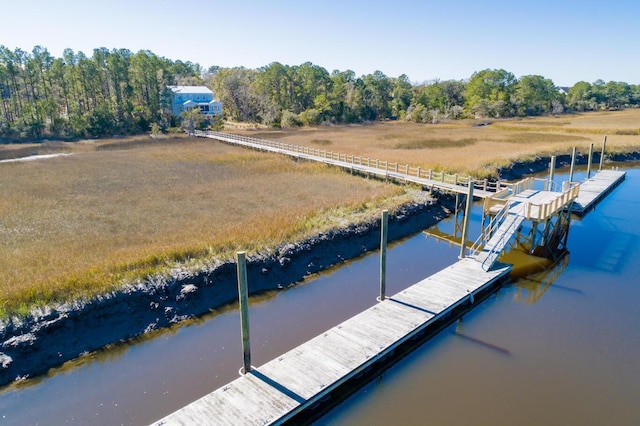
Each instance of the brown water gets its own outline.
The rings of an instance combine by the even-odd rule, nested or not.
[[[640,424],[640,262],[640,226],[634,218],[640,217],[639,190],[640,170],[630,170],[626,182],[582,221],[573,222],[569,240],[570,259],[567,268],[552,285],[519,282],[508,286],[466,315],[461,324],[451,326],[317,422],[321,424],[517,424]],[[148,424],[236,378],[242,363],[239,330],[239,318],[235,309],[227,309],[127,345],[119,345],[70,364],[42,378],[0,390],[0,424],[22,425],[84,424]],[[253,301],[250,311],[253,365],[260,365],[374,304],[378,289],[378,257],[374,253],[285,291],[271,293]],[[388,294],[393,294],[456,261],[459,249],[420,234],[393,246],[388,252]],[[474,211],[473,221],[477,229],[480,212]],[[440,224],[442,230],[452,225]]]

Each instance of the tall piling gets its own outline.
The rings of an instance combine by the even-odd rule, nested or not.
[[[461,240],[461,246],[459,258],[461,259],[465,257],[466,243],[468,228],[470,220],[470,215],[472,207],[473,201],[474,182],[470,180],[468,186],[468,191],[466,203],[462,233]]]
[[[251,357],[250,346],[249,327],[248,304],[248,291],[246,265],[246,252],[238,252],[236,256],[237,258],[237,265],[238,287],[240,311],[242,347],[243,355],[243,367],[241,370],[241,374],[246,374],[251,371]]]
[[[381,224],[381,230],[380,253],[380,290],[378,300],[381,301],[385,300],[386,296],[386,260],[387,244],[388,222],[388,211],[384,210],[382,213]]]

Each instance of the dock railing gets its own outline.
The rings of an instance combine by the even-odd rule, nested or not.
[[[547,218],[573,200],[578,196],[580,183],[576,182],[564,182],[561,186],[554,182],[551,182],[546,179],[534,178],[527,178],[518,182],[512,183],[505,183],[506,188],[492,196],[485,198],[483,207],[485,214],[495,215],[506,205],[509,198],[519,194],[527,190],[534,189],[536,183],[542,183],[544,190],[559,193],[558,197],[552,201],[545,204],[527,203],[525,218],[531,220],[542,220]]]
[[[198,137],[207,137],[219,140],[269,151],[282,153],[301,158],[307,158],[327,163],[338,162],[350,164],[375,170],[379,172],[384,172],[385,176],[401,179],[405,176],[464,187],[468,187],[469,182],[474,182],[475,188],[490,192],[500,192],[508,188],[508,184],[503,181],[475,180],[469,176],[423,168],[400,163],[352,155],[300,145],[295,145],[274,141],[227,133],[211,131],[195,131],[194,135]]]
[[[481,232],[479,236],[473,244],[469,248],[467,253],[469,257],[476,257],[480,251],[481,251],[488,241],[495,233],[509,213],[509,204],[505,203],[500,211],[496,215],[492,217],[489,223]]]

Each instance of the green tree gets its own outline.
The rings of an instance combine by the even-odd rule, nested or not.
[[[560,95],[554,83],[550,80],[538,75],[530,75],[521,77],[516,85],[513,98],[515,107],[518,115],[525,116],[537,116],[553,112],[553,102],[559,99]]]
[[[479,116],[506,117],[514,115],[514,110],[511,99],[515,89],[517,80],[513,74],[502,69],[495,70],[486,69],[473,74],[466,86],[466,107],[470,112]]]

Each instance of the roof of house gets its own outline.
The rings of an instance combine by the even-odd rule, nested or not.
[[[171,91],[175,93],[192,94],[200,94],[204,93],[213,94],[212,90],[205,86],[167,86]]]

